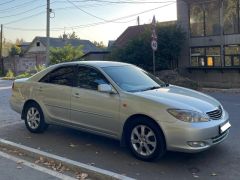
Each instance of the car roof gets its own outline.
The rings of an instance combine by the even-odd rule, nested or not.
[[[76,64],[83,65],[87,65],[95,67],[99,67],[100,68],[105,67],[118,66],[122,66],[131,65],[126,63],[114,61],[74,61],[72,62],[58,64],[61,65],[61,64],[63,65]]]
[[[78,65],[76,64],[83,65],[88,65],[96,68],[111,67],[122,66],[131,65],[129,64],[120,62],[112,61],[71,61],[73,62],[68,62],[56,64],[51,66],[44,70],[36,74],[29,78],[29,81],[38,81],[45,75],[49,72],[58,67],[70,65]]]

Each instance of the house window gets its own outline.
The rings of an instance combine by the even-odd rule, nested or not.
[[[40,42],[36,42],[36,46],[39,47],[40,46]]]
[[[212,63],[214,63],[210,66],[221,66],[221,62],[220,51],[220,47],[207,47],[206,50],[206,54],[207,58],[212,59]]]
[[[190,10],[189,8],[190,16],[190,28],[191,36],[193,37],[202,36],[219,35],[220,33],[220,5],[219,0],[210,0],[212,1],[208,1],[200,3],[199,2],[190,4]]]
[[[191,36],[204,36],[204,10],[202,5],[200,4],[190,4],[190,26]]]
[[[191,48],[191,66],[204,66],[205,64],[204,56],[205,54],[205,49],[203,48]]]
[[[191,66],[196,67],[214,67],[221,66],[220,48],[221,47],[203,47],[199,48],[191,48]]]
[[[240,66],[240,45],[228,45],[230,46],[225,46],[225,53],[224,64],[226,67],[233,66]]]
[[[223,3],[223,10],[224,18],[223,16],[224,21],[224,25],[223,26],[224,30],[224,34],[231,34],[238,33],[239,31],[239,12],[238,14],[239,8],[239,0],[224,0]]]

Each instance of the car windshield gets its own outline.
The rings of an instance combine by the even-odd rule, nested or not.
[[[133,92],[150,90],[159,88],[165,86],[165,83],[160,80],[151,74],[135,66],[127,65],[125,66],[119,66],[103,67],[104,72],[110,76],[113,81],[122,89],[129,92]]]

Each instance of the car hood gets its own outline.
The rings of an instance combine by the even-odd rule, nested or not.
[[[171,85],[167,87],[163,87],[158,89],[139,92],[135,93],[136,96],[139,96],[143,98],[147,98],[148,99],[159,103],[164,104],[171,108],[185,109],[197,111],[202,112],[208,112],[216,109],[220,104],[217,100],[205,94],[201,93],[200,92],[177,86]]]

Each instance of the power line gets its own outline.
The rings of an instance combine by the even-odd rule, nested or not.
[[[98,19],[101,20],[105,21],[103,22],[107,22],[122,23],[126,23],[124,22],[120,22],[109,20],[107,20],[98,16],[95,15],[84,10],[79,7],[71,1],[69,0],[67,0],[68,2],[78,9],[86,14],[88,14],[88,15]],[[174,2],[170,1],[173,3],[175,3],[175,0]],[[96,1],[98,0],[93,0]],[[98,1],[100,2],[101,0]]]
[[[38,13],[37,13],[30,16],[25,17],[12,21],[9,22],[4,24],[5,25],[11,24],[21,21],[32,18],[33,17],[35,17],[45,13],[45,11],[43,11]]]
[[[42,4],[44,5],[37,6],[33,8],[17,13],[4,16],[0,16],[0,20],[2,18],[6,18],[13,17],[28,13],[29,12],[33,11],[42,7],[46,7],[46,4]],[[103,4],[92,4],[90,5],[84,5],[81,7],[89,7],[102,6],[106,6]],[[76,7],[74,6],[68,6],[70,7],[56,8],[53,9],[60,9],[58,10],[62,9],[66,9]],[[61,1],[55,1],[51,2],[51,4],[56,3],[63,2]]]
[[[42,7],[47,6],[45,5],[40,5],[42,6],[38,6],[29,10],[24,11],[19,13],[14,14],[5,16],[1,16],[0,19],[3,18],[13,17],[28,13],[29,12],[33,11]]]
[[[75,4],[69,0],[67,0],[67,1],[78,9],[86,14],[88,14],[88,15],[96,18],[101,20],[106,21],[106,20],[97,16],[95,16],[95,15],[88,12],[82,9]]]
[[[120,20],[129,18],[131,17],[140,15],[146,13],[162,8],[166,7],[170,5],[175,4],[175,2],[165,5],[150,9],[137,13],[126,16],[125,16],[118,18],[117,18],[110,20],[107,21],[94,23],[90,24],[75,26],[69,27],[65,27],[66,29],[71,28],[71,29],[74,28],[74,29],[81,28],[89,27],[98,25],[103,24],[109,23]]]
[[[77,1],[77,0],[75,1],[71,1],[74,2],[103,2],[107,3],[120,4],[148,4],[155,3],[153,4],[160,3],[165,3],[176,2],[174,1],[117,1],[101,0],[86,0],[80,1],[82,0]]]
[[[126,16],[121,17],[105,21],[104,21],[93,23],[83,25],[73,26],[61,28],[57,27],[55,28],[51,28],[51,31],[62,31],[64,29],[72,29],[85,28],[99,25],[109,23],[113,23],[115,21],[126,19],[146,13],[162,8],[169,6],[175,3],[175,2],[171,3],[170,3],[166,5],[165,5],[150,9]],[[14,30],[27,31],[45,31],[45,29],[31,29],[23,28],[11,27],[5,26],[6,29]],[[133,20],[129,20],[131,21],[126,21],[125,23],[133,21]],[[41,14],[39,13],[37,14],[33,15],[35,16]],[[133,19],[135,20],[137,19]],[[42,15],[42,12],[41,13]]]
[[[25,6],[32,5],[33,2],[36,2],[36,0],[32,0],[30,1],[24,2],[24,3],[9,7],[4,9],[0,9],[0,12],[5,12],[6,11],[18,9]]]

